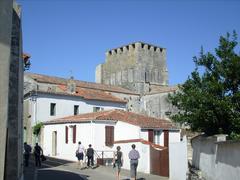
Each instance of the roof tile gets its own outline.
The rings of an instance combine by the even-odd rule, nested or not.
[[[162,129],[176,129],[176,127],[170,122],[166,120],[150,117],[143,115],[135,113],[115,109],[117,110],[112,110],[96,112],[89,113],[66,117],[53,120],[44,123],[46,124],[50,124],[69,123],[75,123],[88,121],[95,120],[112,120],[125,122],[134,125],[138,126],[142,128],[151,129],[157,128]]]

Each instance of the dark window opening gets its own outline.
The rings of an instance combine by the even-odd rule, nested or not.
[[[102,109],[100,107],[93,107],[93,112],[98,112]]]
[[[51,103],[50,106],[50,114],[51,116],[55,116],[56,114],[56,103]]]
[[[74,115],[80,114],[79,113],[79,105],[74,105]]]

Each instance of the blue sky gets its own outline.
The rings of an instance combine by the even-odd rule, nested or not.
[[[213,52],[218,43],[219,36],[235,30],[240,35],[240,1],[234,0],[208,0],[188,0],[184,1],[164,0],[118,0],[44,0],[19,0],[17,1],[22,7],[22,17],[23,43],[24,51],[32,55],[31,60],[32,64],[30,72],[58,76],[68,78],[71,74],[76,79],[88,81],[95,81],[95,67],[99,64],[104,62],[105,58],[105,52],[110,49],[136,41],[141,41],[163,47],[167,48],[167,62],[169,73],[169,84],[174,84],[183,83],[194,69],[193,56],[198,56],[202,45],[204,50]]]

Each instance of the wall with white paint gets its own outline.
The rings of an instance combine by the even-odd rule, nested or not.
[[[187,159],[187,140],[186,136],[184,136],[182,141],[174,142],[169,142],[169,175],[171,180],[185,180],[187,179],[186,175],[187,175],[188,168]]]
[[[169,143],[181,142],[180,141],[181,137],[180,136],[180,131],[178,130],[169,130]]]
[[[74,115],[74,105],[78,105],[79,107],[79,114],[87,113],[89,112],[93,112],[93,107],[99,107],[103,109],[103,110],[118,109],[125,109],[126,105],[122,103],[113,102],[109,102],[93,100],[86,100],[80,97],[69,96],[65,96],[50,94],[37,94],[39,95],[35,98],[29,98],[30,100],[30,104],[29,108],[31,113],[30,115],[31,115],[32,126],[36,123],[40,122],[44,122],[50,120],[60,118],[62,117]],[[50,114],[50,104],[52,103],[56,103],[56,115],[52,116]]]
[[[240,150],[240,141],[223,140],[224,135],[216,135],[214,136],[207,137],[202,136],[198,136],[192,139],[193,157],[192,162],[193,166],[201,170],[202,178],[210,180],[238,180],[240,175],[240,158],[239,154]]]

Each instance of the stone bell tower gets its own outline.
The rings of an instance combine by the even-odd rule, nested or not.
[[[96,67],[96,82],[110,85],[114,85],[123,87],[129,89],[138,93],[143,94],[149,92],[154,88],[158,86],[168,86],[168,72],[166,62],[166,49],[164,48],[141,42],[136,42],[118,48],[112,49],[106,52],[106,58],[105,63],[101,64]]]

